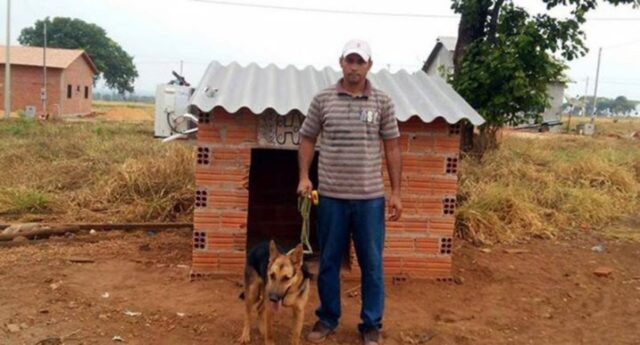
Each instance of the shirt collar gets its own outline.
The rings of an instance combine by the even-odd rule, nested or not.
[[[371,96],[372,92],[372,87],[370,82],[367,78],[365,82],[365,87],[362,95],[360,96],[356,96],[356,98],[368,98]],[[338,94],[344,95],[348,95],[353,97],[352,94],[347,91],[342,85],[343,78],[342,78],[337,82],[336,86],[336,90]]]

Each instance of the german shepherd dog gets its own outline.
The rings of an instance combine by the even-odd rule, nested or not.
[[[297,245],[294,249],[285,254],[283,250],[272,239],[269,243],[265,242],[254,247],[248,254],[244,274],[244,292],[239,296],[245,300],[245,309],[244,327],[239,342],[244,343],[250,342],[251,313],[254,307],[257,309],[259,317],[259,328],[265,340],[265,345],[274,345],[273,324],[273,315],[277,313],[284,307],[293,308],[294,322],[292,326],[291,345],[299,345],[304,318],[304,312],[309,293],[311,276],[307,267],[303,262],[303,249],[302,244]]]

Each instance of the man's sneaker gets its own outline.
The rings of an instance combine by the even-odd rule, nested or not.
[[[321,321],[317,321],[314,325],[311,332],[307,335],[307,340],[313,343],[320,343],[326,340],[327,336],[334,332],[333,331],[333,330],[324,325]]]
[[[363,343],[365,345],[380,345],[381,343],[380,334],[378,329],[376,328],[371,328],[366,330],[362,333]]]

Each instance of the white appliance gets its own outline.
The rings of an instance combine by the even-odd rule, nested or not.
[[[179,134],[185,132],[195,126],[192,122],[182,116],[188,111],[189,99],[194,89],[189,86],[184,86],[172,84],[161,84],[157,86],[155,97],[155,110],[154,133],[154,137],[168,137],[175,134]]]

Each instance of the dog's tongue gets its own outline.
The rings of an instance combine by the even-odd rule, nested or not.
[[[280,300],[276,302],[270,302],[271,306],[273,311],[278,312],[280,309],[282,304],[282,300]]]

